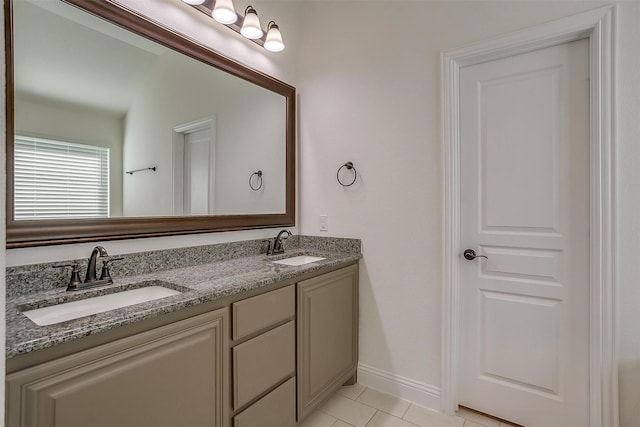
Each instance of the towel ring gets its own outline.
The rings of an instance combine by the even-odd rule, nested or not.
[[[262,172],[263,171],[259,170],[250,175],[249,182],[250,187],[253,191],[257,191],[261,189],[263,184]],[[259,179],[259,185],[256,187],[254,187],[253,182],[253,177],[257,175],[257,179]]]
[[[337,180],[342,187],[347,187],[352,186],[355,182],[357,178],[357,171],[353,165],[351,161],[347,162],[338,169],[336,176]],[[345,168],[348,170],[352,170],[353,172],[353,179],[350,183],[346,184],[340,180],[340,173],[343,168]]]

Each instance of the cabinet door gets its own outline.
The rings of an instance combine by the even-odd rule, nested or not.
[[[7,377],[7,425],[15,426],[62,427],[147,427],[204,426],[224,427],[228,425],[228,365],[228,310],[225,308],[136,335],[14,373]]]
[[[355,374],[357,366],[357,320],[358,314],[357,303],[358,295],[357,268],[355,265],[307,280],[298,283],[298,332],[298,416],[300,421],[320,404],[340,386]]]

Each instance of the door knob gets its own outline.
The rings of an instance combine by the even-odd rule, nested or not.
[[[476,255],[475,251],[472,249],[465,249],[463,253],[464,258],[468,260],[473,260],[477,258],[484,258],[488,259],[488,257],[484,255]]]

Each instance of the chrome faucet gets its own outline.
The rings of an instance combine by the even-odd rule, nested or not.
[[[108,254],[105,248],[101,246],[96,246],[93,250],[89,259],[88,262],[84,283],[89,283],[97,281],[96,262],[98,256],[107,258]]]
[[[273,245],[270,244],[266,255],[271,255],[280,254],[284,253],[283,241],[293,234],[287,229],[282,229],[278,234],[273,241]]]

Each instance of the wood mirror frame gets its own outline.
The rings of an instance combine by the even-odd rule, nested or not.
[[[147,237],[291,226],[295,226],[295,88],[266,74],[253,70],[150,20],[143,16],[109,0],[63,0],[66,2],[128,30],[238,77],[281,95],[286,98],[286,137],[285,212],[281,214],[222,215],[179,217],[126,217],[91,219],[47,220],[14,220],[14,101],[12,0],[4,0],[6,77],[6,248],[14,248]]]

